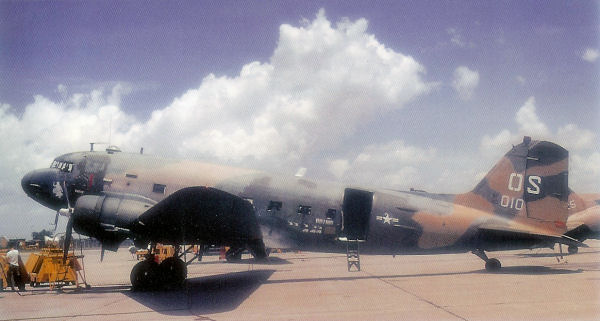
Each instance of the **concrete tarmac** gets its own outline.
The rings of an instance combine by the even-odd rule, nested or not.
[[[269,264],[257,264],[245,254],[241,263],[225,263],[216,256],[206,256],[203,261],[190,264],[187,283],[184,290],[140,293],[130,291],[129,274],[136,262],[124,248],[115,253],[107,252],[103,263],[99,262],[100,250],[84,250],[86,276],[91,289],[81,291],[70,285],[61,291],[29,287],[22,293],[8,291],[0,292],[0,320],[299,320],[600,320],[600,241],[588,241],[590,248],[581,248],[579,254],[566,256],[558,263],[552,249],[525,250],[487,253],[502,262],[503,268],[497,273],[486,273],[483,261],[472,254],[460,254],[405,256],[387,256],[361,255],[361,272],[347,272],[346,255],[308,252],[272,254]]]

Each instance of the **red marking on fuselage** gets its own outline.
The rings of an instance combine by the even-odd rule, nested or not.
[[[89,176],[88,185],[88,190],[92,190],[91,189],[93,185],[94,174],[90,174]]]

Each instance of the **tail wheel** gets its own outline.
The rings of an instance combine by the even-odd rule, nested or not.
[[[488,260],[487,260],[485,264],[485,266],[486,270],[491,272],[500,270],[501,266],[501,262],[497,259],[496,258],[492,258]]]
[[[130,279],[132,286],[132,290],[146,290],[154,288],[156,285],[156,277],[159,271],[157,263],[152,260],[146,260],[136,264],[133,268],[130,275]]]
[[[160,274],[159,281],[161,285],[167,288],[178,288],[182,287],[184,283],[187,276],[187,267],[185,263],[180,259],[175,257],[170,257],[162,261],[160,265],[159,264]]]

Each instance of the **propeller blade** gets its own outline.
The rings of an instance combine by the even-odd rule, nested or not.
[[[58,219],[59,219],[59,215],[60,215],[58,210],[57,210],[54,222],[54,228],[52,232],[54,233],[56,231],[57,227]]]
[[[103,244],[102,247],[101,252],[101,256],[100,260],[102,263],[104,256],[105,252],[105,248]]]
[[[66,180],[64,180],[62,186],[63,190],[63,194],[64,194],[66,199],[68,208],[70,209],[71,208],[71,204],[70,202],[68,190],[66,186]]]
[[[63,256],[63,260],[66,261],[72,237],[73,217],[71,216],[68,221],[66,228],[64,243]]]

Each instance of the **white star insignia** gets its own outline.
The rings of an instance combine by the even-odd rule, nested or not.
[[[383,220],[384,224],[391,224],[391,222],[393,218],[391,217],[390,217],[389,213],[386,212],[384,218],[383,216]]]

